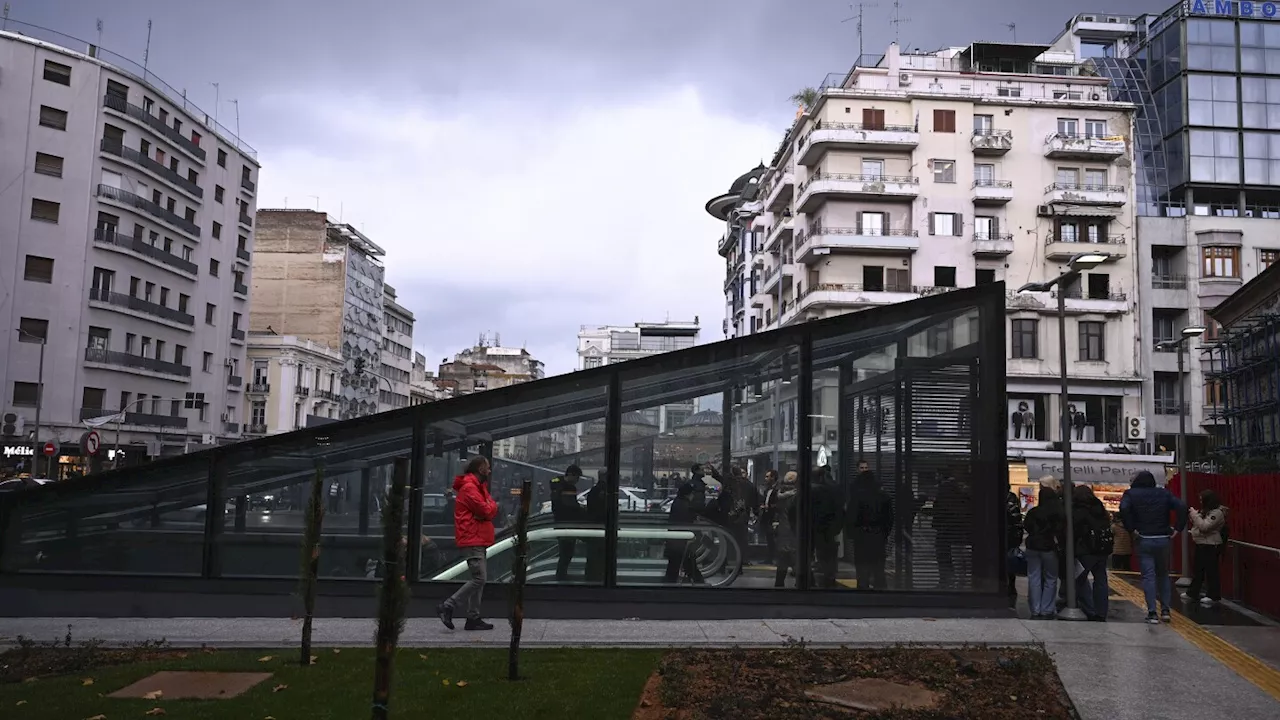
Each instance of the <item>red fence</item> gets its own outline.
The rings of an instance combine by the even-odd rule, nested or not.
[[[1206,488],[1214,490],[1228,510],[1229,539],[1274,548],[1280,548],[1280,474],[1230,476],[1204,473],[1189,473],[1189,498],[1191,507],[1199,507],[1199,493]],[[1276,553],[1236,545],[1223,556],[1223,597],[1238,598],[1243,604],[1274,617],[1280,617],[1280,557]],[[1174,543],[1172,567],[1181,568],[1181,541]],[[1180,478],[1176,474],[1166,486],[1175,494],[1180,494]],[[1240,588],[1235,586],[1238,577]]]

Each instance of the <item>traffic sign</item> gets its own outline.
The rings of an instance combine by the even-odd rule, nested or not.
[[[46,456],[51,457],[57,453],[57,449],[56,445],[52,442],[46,442],[43,447],[43,454]]]
[[[89,431],[86,435],[84,441],[84,450],[89,455],[96,455],[100,448],[100,435],[95,431]]]

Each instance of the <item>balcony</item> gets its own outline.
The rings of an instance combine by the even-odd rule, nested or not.
[[[252,196],[256,191],[256,184],[247,178],[241,178],[241,189],[245,191]]]
[[[245,341],[246,337],[246,333],[243,329],[233,328],[231,331],[230,336],[232,341],[237,341],[241,343]]]
[[[1064,304],[1066,312],[1073,314],[1104,314],[1109,315],[1125,313],[1129,310],[1129,303],[1126,293],[1118,292],[1097,293],[1091,292],[1082,294],[1079,289],[1069,289],[1066,293]],[[1055,290],[1050,292],[1050,298],[1053,303],[1051,307],[1056,313],[1056,304],[1059,291]]]
[[[788,171],[778,175],[769,189],[765,199],[765,208],[772,212],[779,212],[789,207],[794,195],[794,176],[792,172]]]
[[[170,168],[131,148],[126,147],[120,142],[104,138],[100,142],[100,150],[105,153],[117,156],[145,170],[185,192],[192,197],[199,199],[203,198],[203,189],[187,178],[180,175]]]
[[[799,263],[808,264],[821,257],[835,252],[854,253],[908,255],[918,250],[920,245],[917,231],[907,229],[839,227],[817,227],[810,233],[798,232],[796,257]]]
[[[974,154],[978,156],[1001,156],[1012,150],[1012,131],[1002,129],[993,129],[979,130],[975,129],[971,138],[971,147]]]
[[[1105,206],[1123,206],[1127,200],[1127,194],[1125,186],[1064,183],[1052,183],[1045,188],[1045,202],[1049,204],[1059,204]]]
[[[253,224],[253,220],[247,213],[241,212],[238,219],[240,224],[251,228]]]
[[[852,123],[820,123],[800,139],[800,164],[813,167],[828,150],[881,151],[911,151],[919,145],[920,137],[917,127],[908,125],[867,125]]]
[[[1014,250],[1013,234],[1009,233],[1000,234],[980,233],[973,236],[973,243],[972,252],[973,256],[991,258],[1009,256]]]
[[[793,232],[794,224],[794,220],[793,216],[786,214],[787,215],[775,216],[774,223],[766,240],[764,247],[766,251],[773,249],[784,236],[790,236]]]
[[[805,288],[795,305],[795,311],[799,313],[812,308],[827,307],[852,307],[857,308],[892,304],[921,298],[921,289],[909,286],[878,286],[873,289],[867,289],[863,283],[819,283]]]
[[[94,242],[108,247],[113,251],[118,251],[124,254],[135,256],[145,261],[161,264],[166,269],[170,269],[191,280],[195,280],[199,270],[196,264],[151,245],[138,238],[121,234],[111,229],[99,228],[94,231]]]
[[[239,434],[240,430],[240,424],[235,422],[231,422],[227,421],[229,422],[224,422],[223,426],[225,434]]]
[[[1176,398],[1158,397],[1153,398],[1153,410],[1155,415],[1172,415],[1176,416],[1184,413],[1190,417],[1190,402],[1179,403]]]
[[[972,184],[972,202],[976,205],[1001,205],[1009,203],[1013,198],[1012,182],[1008,180],[984,179],[977,179]]]
[[[328,401],[335,402],[338,400],[338,394],[332,391],[320,389],[321,390],[316,390],[314,394],[320,399]]]
[[[233,282],[233,292],[239,295],[243,296],[247,296],[249,292],[248,286],[240,282]]]
[[[194,325],[195,319],[192,315],[122,293],[117,293],[97,288],[89,288],[89,302],[111,306],[103,309],[122,308],[162,320],[164,324],[175,324],[179,326],[187,326],[178,328],[187,330]]]
[[[247,263],[251,262],[251,254],[247,249],[243,248],[237,248],[236,252],[236,256],[238,260]]]
[[[197,225],[149,200],[124,190],[99,183],[97,187],[97,196],[112,202],[146,212],[157,219],[163,221],[194,238],[199,238],[201,234],[200,229]]]
[[[1188,286],[1188,276],[1180,275],[1157,274],[1153,273],[1152,280],[1152,285],[1153,289],[1162,290],[1186,290]]]
[[[1191,306],[1190,295],[1188,291],[1188,280],[1187,276],[1165,274],[1152,274],[1152,289],[1149,301],[1150,306],[1156,308],[1166,308],[1185,309]]]
[[[1096,253],[1109,255],[1109,261],[1114,261],[1125,257],[1126,245],[1126,240],[1124,236],[1110,236],[1076,237],[1066,240],[1062,240],[1050,233],[1046,239],[1045,257],[1049,260],[1061,262],[1066,262],[1076,255],[1083,253]]]
[[[807,213],[814,211],[828,200],[841,200],[912,201],[920,194],[919,178],[910,176],[865,175],[838,173],[816,173],[800,187],[799,211]]]
[[[104,107],[121,114],[144,125],[154,132],[197,159],[203,164],[206,158],[206,151],[189,138],[184,136],[161,120],[140,107],[130,104],[124,99],[105,94],[104,99]]]
[[[1070,159],[1107,162],[1120,158],[1126,154],[1126,140],[1121,136],[1090,137],[1077,134],[1053,133],[1046,138],[1045,149],[1045,157],[1053,159]]]
[[[131,412],[124,412],[121,425],[184,429],[188,427],[188,418],[181,416],[162,415]],[[80,421],[119,415],[121,411],[101,408],[83,408],[79,410]],[[109,423],[109,427],[115,428],[115,423]]]
[[[248,393],[253,394],[266,394],[270,392],[270,384],[266,382],[252,382],[247,389]]]
[[[254,424],[252,423],[246,425],[244,430],[245,434],[258,435],[265,435],[267,432],[267,426],[263,423],[258,423]]]
[[[299,397],[309,397],[311,391],[310,387],[298,385],[295,388],[295,395]]]
[[[174,376],[181,378],[189,378],[192,369],[188,366],[132,354],[90,347],[85,349],[84,356],[85,363],[113,368],[124,368]]]

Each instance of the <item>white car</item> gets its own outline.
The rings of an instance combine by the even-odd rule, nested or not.
[[[652,500],[648,498],[648,489],[628,486],[621,486],[619,490],[618,506],[620,511],[629,512],[644,512],[650,510],[656,505],[660,505],[663,500]],[[588,489],[578,493],[577,498],[581,506],[586,507]],[[538,512],[542,513],[550,513],[552,510],[550,501],[545,501]]]

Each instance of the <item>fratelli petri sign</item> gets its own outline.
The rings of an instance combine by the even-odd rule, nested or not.
[[[1185,4],[1188,15],[1213,16],[1252,19],[1275,19],[1280,18],[1280,2],[1255,2],[1248,0],[1192,0]]]

